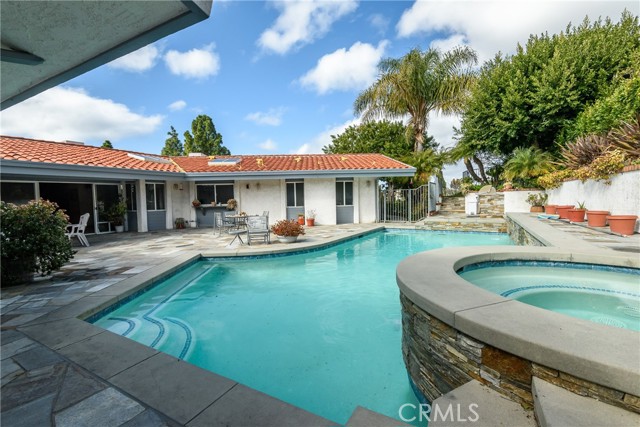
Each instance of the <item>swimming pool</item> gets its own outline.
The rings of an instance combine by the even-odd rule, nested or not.
[[[254,258],[203,260],[176,274],[137,298],[103,316],[95,324],[225,376],[344,425],[358,404],[398,419],[398,409],[405,403],[417,403],[409,384],[401,352],[401,314],[395,269],[399,261],[411,254],[430,249],[455,246],[512,244],[507,236],[500,234],[437,232],[396,230],[375,233],[322,250],[295,255]]]
[[[571,316],[607,325],[640,331],[640,270],[633,268],[613,267],[561,262],[515,261],[469,264],[458,274],[466,280],[491,292],[532,305]]]

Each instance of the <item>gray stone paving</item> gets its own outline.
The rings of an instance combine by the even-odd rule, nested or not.
[[[381,227],[377,225],[312,226],[296,245],[279,244],[274,238],[272,245],[228,246],[233,236],[218,235],[211,230],[192,229],[145,233],[129,233],[89,236],[91,247],[76,246],[75,258],[49,278],[36,278],[31,285],[2,289],[0,297],[1,414],[3,425],[20,426],[73,425],[148,426],[210,425],[217,408],[225,408],[216,424],[242,425],[242,419],[268,417],[277,424],[286,420],[302,425],[331,425],[328,421],[266,396],[251,393],[248,398],[260,403],[252,408],[243,408],[238,396],[246,392],[246,388],[221,377],[217,385],[205,384],[202,371],[182,362],[76,319],[81,314],[133,289],[131,281],[151,280],[159,267],[201,254],[209,256],[228,256],[262,254],[278,250],[299,250],[343,239]],[[565,230],[583,239],[599,240],[599,244],[638,247],[638,239],[615,236],[601,237]],[[179,379],[186,375],[179,399],[175,389],[162,391],[160,378],[173,375]],[[223,397],[202,399],[218,386]],[[157,374],[153,369],[161,365],[172,368]],[[145,370],[157,378],[139,376]],[[182,404],[170,402],[184,399]]]

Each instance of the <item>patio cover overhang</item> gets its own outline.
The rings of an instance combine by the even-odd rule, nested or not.
[[[62,0],[44,1],[3,0],[0,4],[1,80],[1,109],[7,108],[39,93],[138,49],[175,32],[208,18],[211,11],[212,0],[86,1],[66,1]]]

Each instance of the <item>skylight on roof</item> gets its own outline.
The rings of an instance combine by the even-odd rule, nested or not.
[[[150,155],[142,154],[127,153],[129,157],[133,158],[137,160],[166,164],[171,164],[171,161],[162,157]]]
[[[235,165],[241,162],[242,158],[221,158],[219,159],[213,159],[209,160],[208,165],[211,166],[230,166]]]

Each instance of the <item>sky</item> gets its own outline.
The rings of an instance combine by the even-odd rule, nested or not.
[[[481,64],[499,52],[513,54],[518,43],[525,44],[530,34],[559,33],[570,23],[579,25],[587,15],[592,21],[602,16],[617,21],[625,8],[638,16],[640,9],[638,1],[523,1],[364,1],[350,0],[328,1],[214,1],[210,18],[4,110],[0,116],[0,134],[57,141],[81,141],[88,145],[101,145],[104,140],[110,140],[115,148],[159,154],[172,125],[182,141],[194,118],[201,113],[210,116],[232,154],[290,154],[317,153],[348,126],[360,123],[360,118],[353,114],[353,103],[360,92],[376,81],[378,61],[387,57],[399,58],[415,47],[423,49],[434,47],[445,51],[464,44],[476,50]],[[443,147],[454,145],[453,128],[459,124],[459,117],[431,114],[428,131]],[[459,164],[445,167],[446,182],[460,176],[464,167]]]

